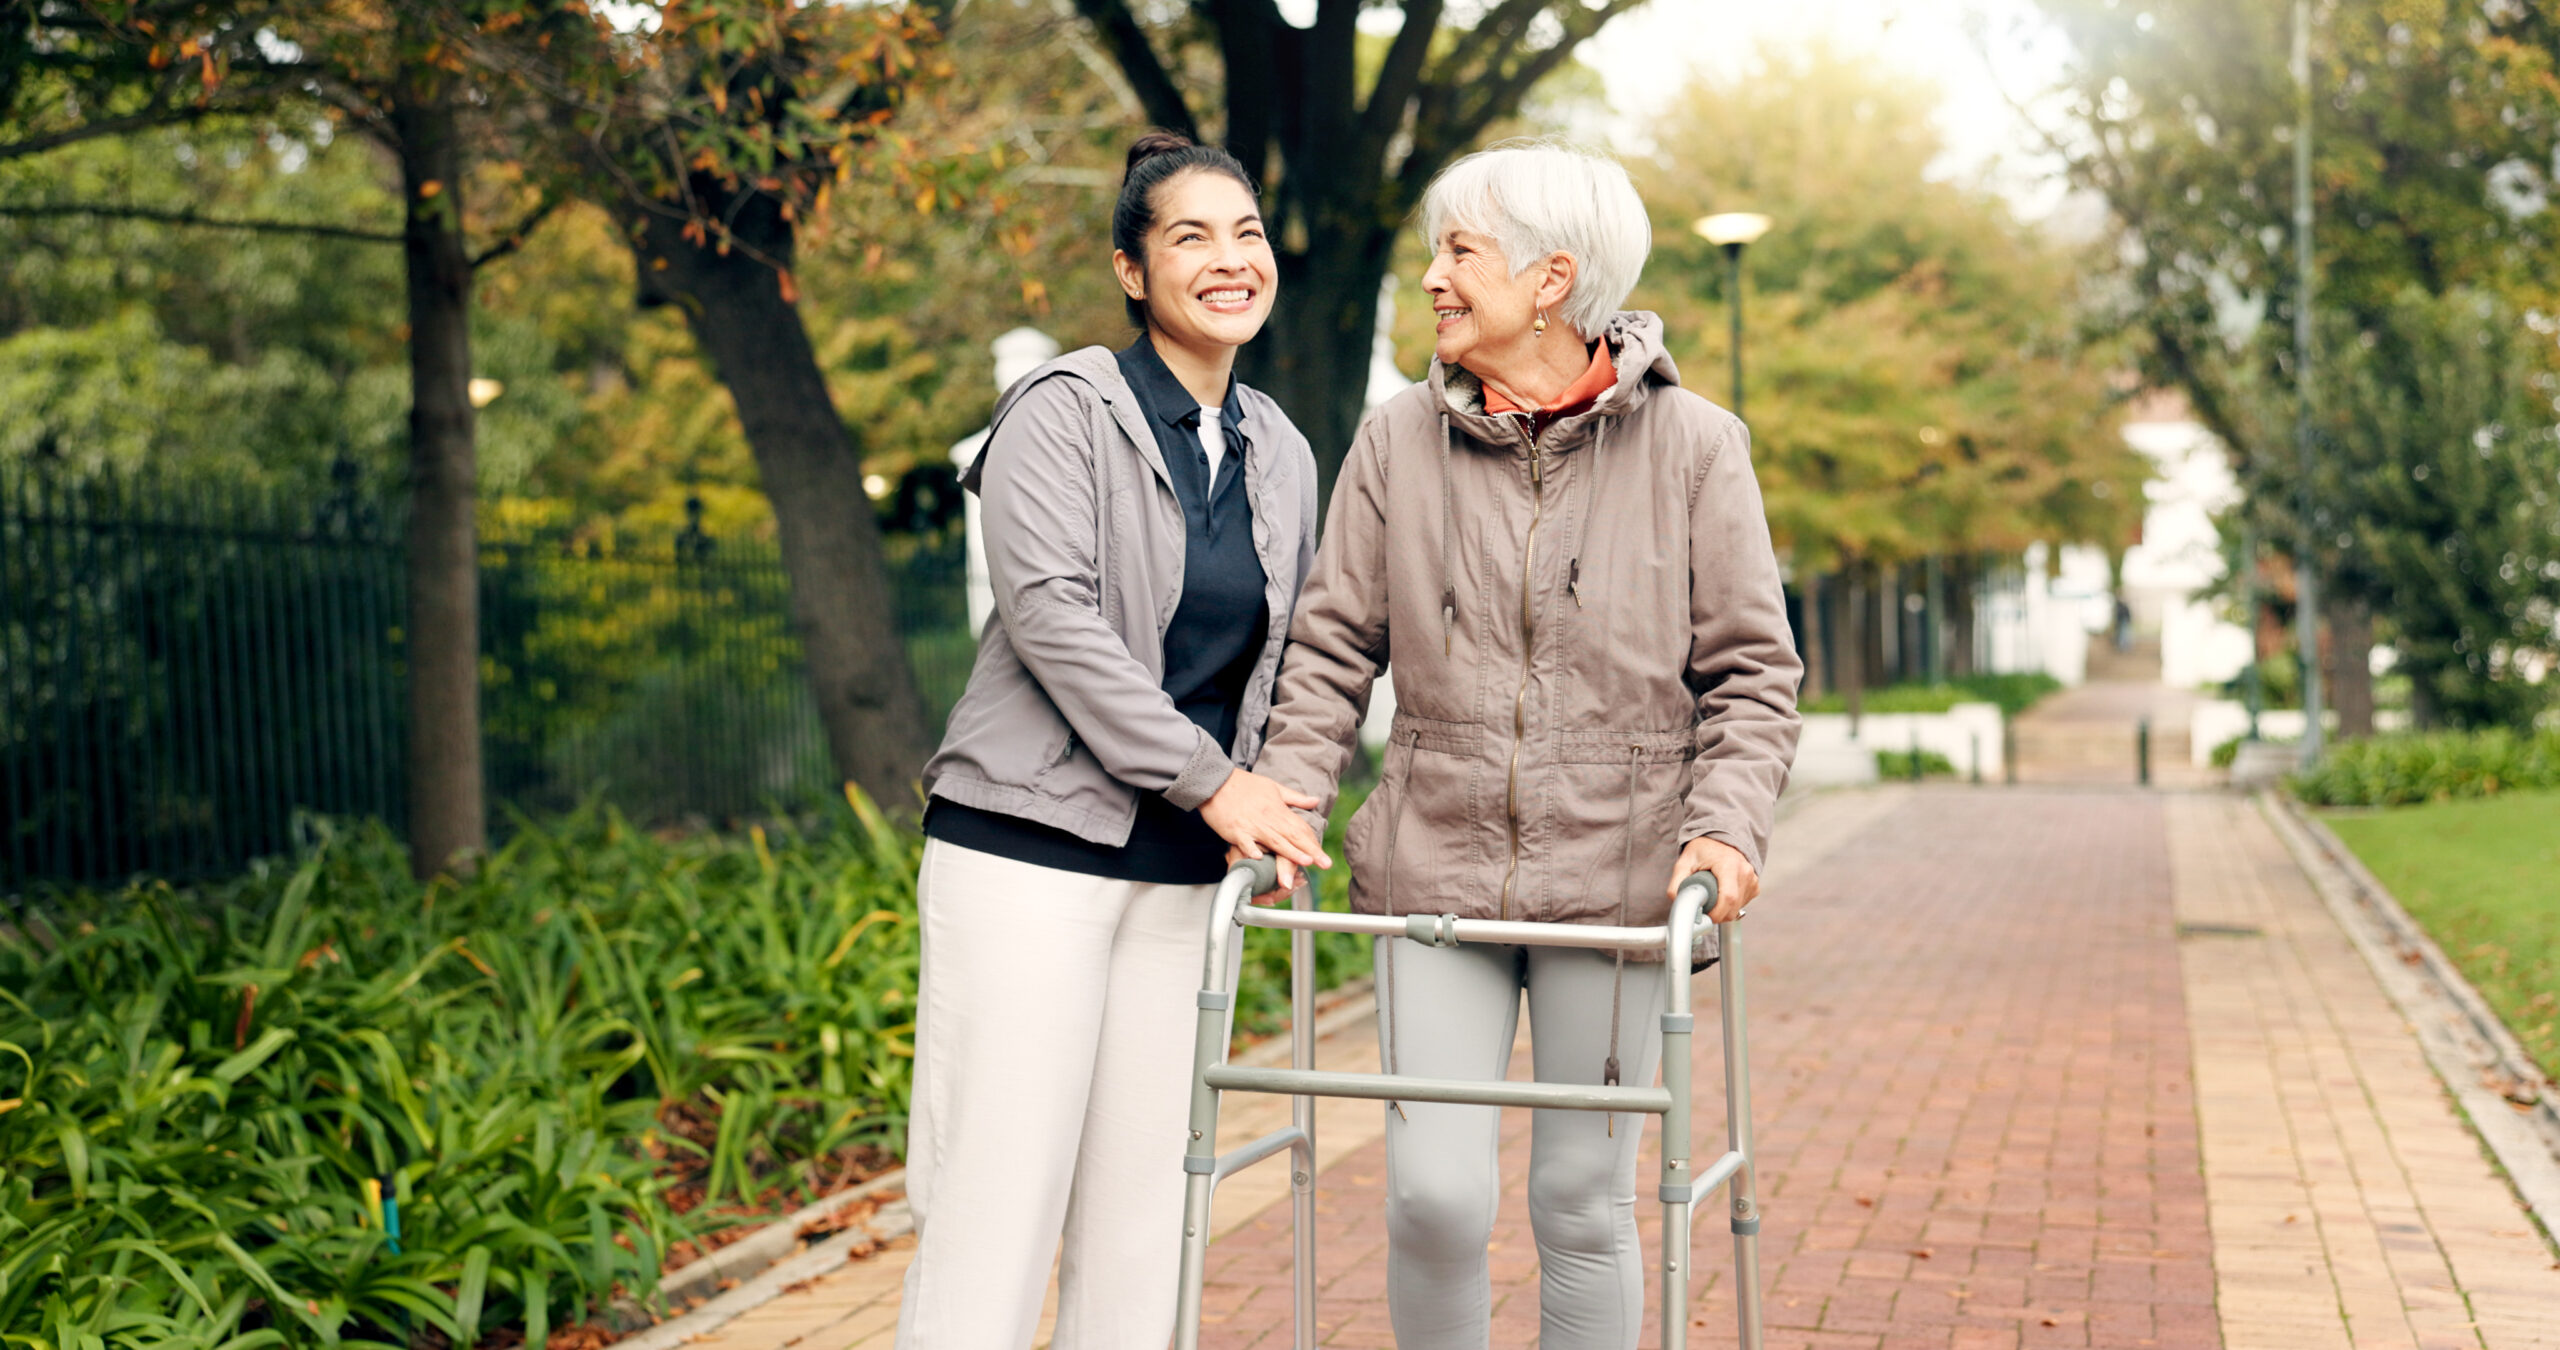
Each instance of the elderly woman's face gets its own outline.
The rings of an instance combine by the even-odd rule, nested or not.
[[[1423,284],[1431,298],[1436,322],[1436,356],[1446,366],[1466,366],[1470,355],[1496,355],[1532,339],[1540,287],[1548,278],[1548,268],[1534,265],[1517,272],[1490,236],[1462,227],[1452,227],[1436,240],[1434,257]]]

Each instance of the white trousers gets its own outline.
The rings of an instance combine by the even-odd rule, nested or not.
[[[1195,1006],[1212,887],[1125,882],[1045,868],[928,840],[919,881],[923,955],[906,1179],[919,1246],[906,1275],[896,1343],[900,1350],[1028,1350],[1035,1336],[1053,1256],[1059,1256],[1060,1300],[1053,1350],[1157,1350],[1171,1339],[1177,1288],[1185,1140]]]

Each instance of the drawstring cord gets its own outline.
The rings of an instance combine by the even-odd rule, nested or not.
[[[1441,412],[1441,656],[1451,656],[1457,649],[1457,571],[1452,564],[1452,548],[1457,530],[1457,508],[1449,491],[1449,448],[1457,445],[1457,428],[1449,424],[1449,412]],[[1388,938],[1388,1000],[1384,1008],[1389,1025],[1379,1067],[1395,1074],[1395,945],[1401,938]],[[1406,814],[1400,801],[1388,821],[1388,917],[1395,918],[1395,836],[1402,832]],[[1405,744],[1405,776],[1413,777],[1413,747]],[[1405,1103],[1389,1101],[1388,1106],[1399,1119],[1414,1119],[1405,1114]]]
[[[1625,816],[1622,825],[1621,891],[1617,919],[1618,927],[1625,928],[1627,920],[1627,891],[1632,882],[1633,822],[1642,761],[1642,745],[1631,745]],[[1619,1054],[1625,950],[1619,947],[1614,953],[1609,1045],[1604,1067],[1604,1085],[1615,1086],[1622,1080]],[[1614,1112],[1606,1115],[1608,1137],[1614,1137]]]
[[[1382,1071],[1391,1077],[1396,1071],[1396,1044],[1400,1028],[1400,1019],[1394,1015],[1394,1002],[1400,991],[1395,976],[1395,951],[1400,939],[1392,936],[1387,939],[1384,998],[1381,1008],[1385,1029],[1382,1050]],[[1393,887],[1393,865],[1403,812],[1403,802],[1399,799],[1389,821],[1383,884],[1385,915],[1392,920],[1397,914]],[[1390,1099],[1387,1104],[1401,1119],[1410,1120],[1398,1100]],[[1411,749],[1408,745],[1407,774],[1409,781],[1412,765]]]
[[[1453,559],[1454,514],[1450,458],[1456,434],[1448,415],[1444,410],[1440,418],[1443,432],[1440,449],[1440,492],[1442,509],[1440,574],[1444,585],[1441,600],[1444,640],[1444,658],[1453,654],[1453,637],[1456,606]]]

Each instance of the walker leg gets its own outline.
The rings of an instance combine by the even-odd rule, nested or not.
[[[1315,1350],[1316,1326],[1315,1099],[1304,1095],[1292,1097],[1292,1118],[1302,1138],[1292,1149],[1293,1314],[1294,1350]],[[1315,1061],[1315,964],[1312,932],[1301,930],[1291,933],[1292,1007],[1292,1059],[1294,1068],[1313,1069]],[[1294,897],[1293,908],[1312,909],[1315,884],[1313,880]]]
[[[1757,1244],[1762,1217],[1756,1201],[1756,1154],[1753,1140],[1740,922],[1722,925],[1719,970],[1721,1011],[1727,1090],[1729,1148],[1746,1160],[1730,1180],[1732,1230],[1734,1235],[1736,1312],[1741,1350],[1761,1350],[1763,1323]]]
[[[1703,908],[1712,904],[1711,891],[1685,885],[1676,898],[1665,955],[1663,1010],[1661,1014],[1661,1080],[1672,1104],[1662,1123],[1660,1198],[1664,1206],[1660,1282],[1660,1345],[1663,1350],[1685,1350],[1692,1269],[1690,1229],[1695,1201],[1692,1132],[1693,1072],[1691,1049],[1694,1022],[1685,967],[1692,932]],[[1633,1126],[1641,1130],[1641,1116]]]
[[[1203,979],[1196,1001],[1195,1049],[1185,1158],[1185,1200],[1175,1335],[1176,1350],[1197,1350],[1217,1153],[1218,1091],[1205,1081],[1208,1068],[1225,1060],[1237,972],[1227,959],[1236,910],[1246,895],[1234,872],[1219,888],[1212,906]]]

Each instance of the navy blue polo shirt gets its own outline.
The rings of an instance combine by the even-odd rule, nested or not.
[[[1218,419],[1226,447],[1214,474],[1199,439],[1203,408],[1165,365],[1147,336],[1117,354],[1117,361],[1151,427],[1181,508],[1186,530],[1183,593],[1164,636],[1164,689],[1178,710],[1222,747],[1233,749],[1245,692],[1268,630],[1267,578],[1255,548],[1244,462],[1251,449],[1232,377]],[[1150,883],[1213,884],[1223,876],[1226,845],[1195,813],[1174,808],[1158,792],[1141,790],[1129,840],[1118,848],[1092,843],[1064,830],[936,797],[930,802],[924,823],[927,834],[952,844],[1026,863],[1084,874]]]

